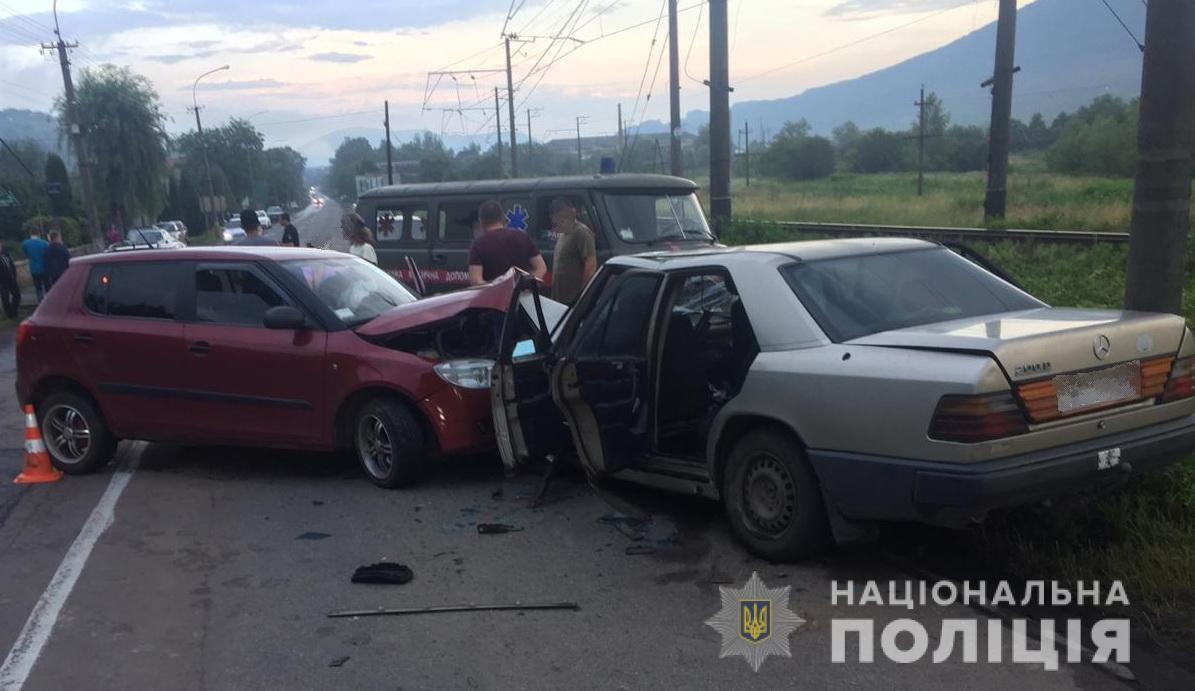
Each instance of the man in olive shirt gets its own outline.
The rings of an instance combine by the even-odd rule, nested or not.
[[[578,221],[578,211],[568,198],[554,198],[549,208],[553,230],[557,235],[552,276],[552,299],[568,305],[573,304],[596,271],[597,265],[594,234],[591,229]]]

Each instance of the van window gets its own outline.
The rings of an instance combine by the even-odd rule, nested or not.
[[[467,201],[442,201],[439,205],[439,237],[442,242],[466,244],[471,243],[480,230],[478,222],[478,211],[481,201],[475,200]]]
[[[109,316],[163,319],[174,319],[176,315],[176,299],[182,265],[177,263],[151,262],[126,262],[112,265],[108,275],[107,305]]]
[[[430,216],[427,205],[405,205],[389,208],[378,208],[376,212],[375,238],[378,243],[397,243],[401,244],[427,242]]]
[[[556,240],[556,234],[552,229],[550,213],[551,202],[558,197],[566,198],[574,205],[578,212],[578,220],[595,232],[595,240],[600,246],[604,241],[594,221],[592,208],[585,196],[577,194],[547,194],[537,199],[534,217],[530,227],[536,242],[542,245],[553,246]]]
[[[689,239],[714,240],[696,196],[691,193],[646,193],[640,194],[610,193],[605,195],[606,204],[615,233],[624,241],[630,243],[646,243],[667,239]]]

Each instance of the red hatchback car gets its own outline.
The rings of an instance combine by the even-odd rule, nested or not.
[[[33,315],[19,326],[17,338],[18,401],[35,406],[52,463],[67,473],[86,473],[107,464],[121,439],[184,443],[246,445],[319,450],[353,449],[372,482],[389,488],[417,480],[429,455],[471,452],[493,445],[489,395],[490,369],[503,316],[512,305],[515,276],[482,287],[420,300],[394,278],[371,264],[346,254],[309,249],[227,247],[94,255],[74,261]]]

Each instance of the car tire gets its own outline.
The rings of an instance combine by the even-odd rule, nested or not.
[[[64,473],[75,475],[92,473],[106,465],[115,455],[117,442],[95,404],[87,398],[76,393],[63,391],[47,397],[36,407],[43,441],[53,466]]]
[[[365,403],[358,411],[353,422],[353,442],[357,458],[367,476],[375,485],[385,488],[396,488],[412,484],[422,477],[425,465],[425,447],[422,429],[408,408],[401,402],[391,398],[378,398]]]
[[[723,485],[725,506],[731,529],[753,554],[772,561],[785,562],[814,557],[824,552],[830,544],[827,516],[817,478],[800,445],[791,435],[777,429],[760,429],[744,435],[733,447],[727,460]]]

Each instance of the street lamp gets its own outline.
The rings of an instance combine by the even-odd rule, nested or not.
[[[197,103],[197,88],[199,81],[205,77],[218,72],[230,69],[230,65],[225,65],[199,75],[193,85],[193,110],[195,114],[198,134],[202,149],[209,196],[209,202],[212,212],[207,221],[210,229],[215,211],[214,190],[206,146],[203,134],[200,113],[200,108]]]

